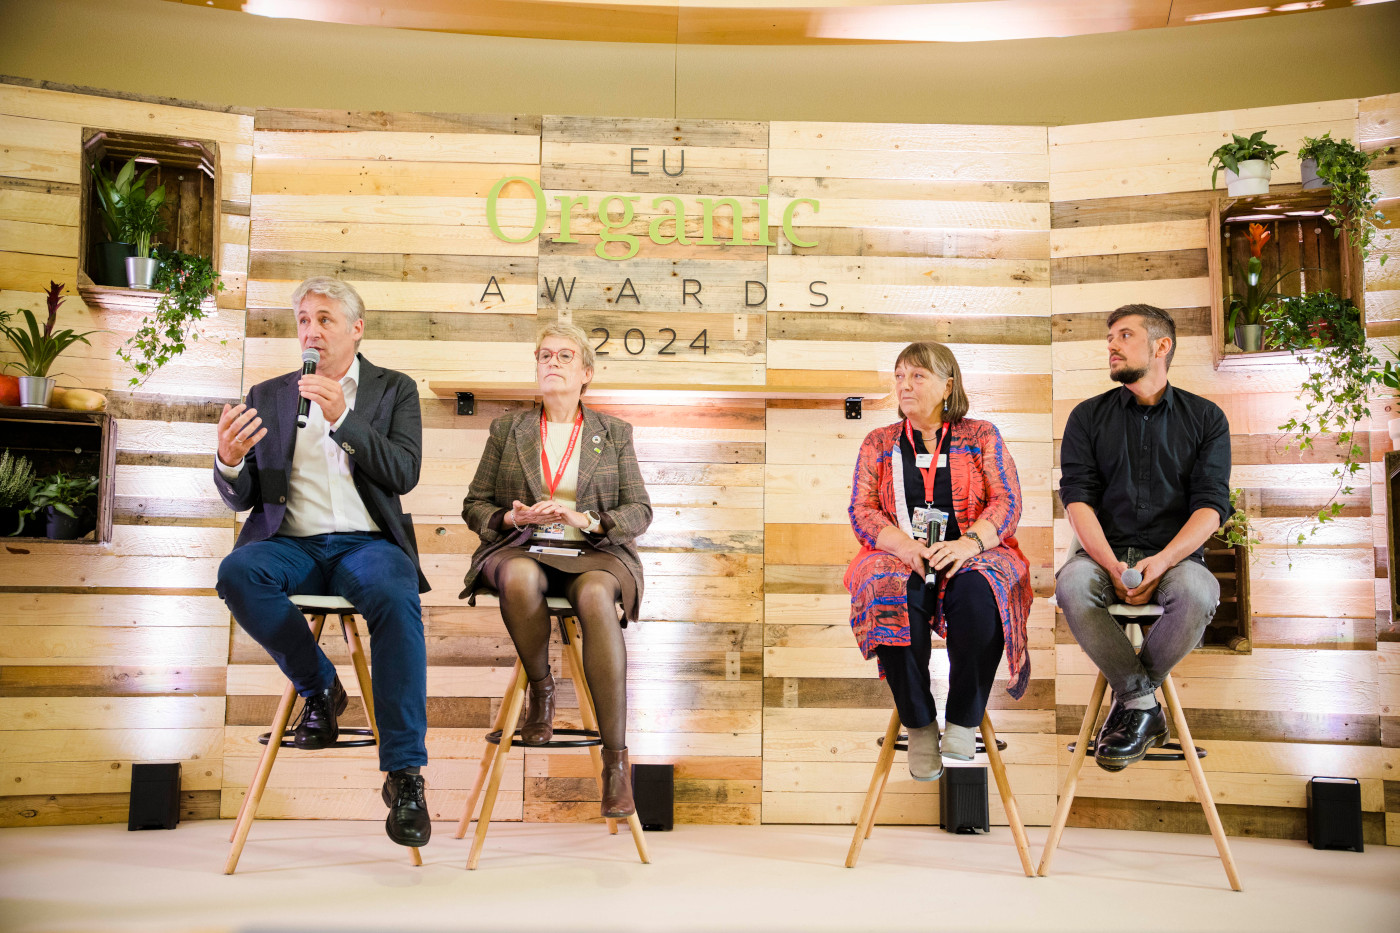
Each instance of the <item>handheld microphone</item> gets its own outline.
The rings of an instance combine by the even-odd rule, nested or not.
[[[1123,572],[1121,579],[1125,587],[1130,590],[1136,588],[1142,584],[1143,578],[1141,571],[1135,568],[1129,568]]]
[[[302,375],[315,374],[320,358],[320,352],[314,348],[307,348],[302,355],[303,364]],[[306,427],[309,410],[310,400],[302,396],[299,402],[297,418],[297,425],[298,429]]]

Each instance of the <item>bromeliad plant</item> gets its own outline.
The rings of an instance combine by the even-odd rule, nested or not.
[[[159,247],[157,253],[160,264],[153,287],[162,293],[153,316],[145,318],[136,332],[116,354],[138,373],[129,380],[132,386],[141,385],[161,367],[185,351],[188,341],[199,339],[197,324],[208,316],[203,301],[225,287],[210,258]]]
[[[1247,138],[1233,133],[1232,140],[1216,149],[1210,157],[1210,162],[1214,167],[1212,174],[1212,188],[1216,187],[1218,174],[1223,168],[1238,174],[1240,162],[1252,160],[1265,160],[1271,169],[1277,167],[1277,158],[1287,152],[1263,139],[1266,131],[1261,130]]]
[[[1246,326],[1262,324],[1264,314],[1274,300],[1283,296],[1273,290],[1283,279],[1302,270],[1297,269],[1280,272],[1265,285],[1261,285],[1263,247],[1273,236],[1262,223],[1250,223],[1248,229],[1247,237],[1251,254],[1244,268],[1237,267],[1237,272],[1247,287],[1243,295],[1237,293],[1232,296],[1227,323],[1227,337],[1233,337],[1237,323]]]
[[[70,476],[59,472],[38,480],[31,485],[29,491],[29,506],[21,510],[21,531],[29,517],[43,517],[46,509],[51,507],[57,512],[76,520],[90,512],[89,503],[96,499],[98,494],[98,478],[94,476]]]
[[[1340,464],[1333,472],[1338,484],[1328,501],[1319,509],[1309,529],[1296,537],[1299,544],[1341,513],[1343,506],[1338,500],[1353,493],[1357,474],[1361,472],[1365,453],[1355,439],[1358,424],[1369,415],[1370,386],[1376,382],[1380,362],[1368,347],[1359,309],[1348,299],[1343,299],[1326,290],[1299,297],[1286,297],[1278,301],[1265,319],[1274,345],[1294,353],[1309,371],[1300,388],[1299,400],[1304,403],[1304,414],[1278,427],[1291,437],[1289,444],[1303,450],[1312,448],[1317,437],[1330,433],[1344,453]]]
[[[1316,159],[1318,177],[1330,185],[1332,194],[1331,210],[1327,217],[1334,227],[1334,237],[1345,231],[1350,242],[1359,246],[1363,261],[1368,258],[1379,227],[1384,225],[1385,215],[1375,209],[1382,194],[1372,184],[1369,167],[1375,160],[1391,151],[1392,146],[1368,153],[1360,151],[1349,139],[1332,140],[1329,131],[1319,138],[1306,137],[1298,155],[1301,159]],[[1383,265],[1388,257],[1382,253],[1379,262]]]
[[[26,308],[18,311],[24,316],[27,326],[23,327],[0,324],[0,331],[8,338],[20,355],[21,361],[17,364],[9,363],[4,366],[16,365],[27,377],[48,377],[50,368],[58,356],[77,341],[90,345],[87,336],[101,332],[96,330],[80,333],[67,329],[55,333],[56,316],[62,299],[63,285],[52,281],[47,293],[48,314],[46,323],[41,332],[34,314]]]

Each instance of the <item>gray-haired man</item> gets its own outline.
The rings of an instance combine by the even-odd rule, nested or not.
[[[316,374],[295,371],[254,385],[244,405],[225,406],[219,421],[215,484],[230,509],[252,511],[232,552],[221,563],[216,587],[237,621],[268,652],[305,700],[292,740],[298,748],[317,749],[335,743],[348,699],[334,667],[312,638],[306,622],[287,597],[291,594],[340,595],[353,603],[369,625],[381,769],[388,775],[381,794],[390,809],[385,829],[401,845],[419,847],[428,841],[431,829],[420,768],[426,764],[426,654],[419,594],[429,588],[420,570],[412,524],[399,499],[417,484],[421,460],[421,420],[416,383],[406,374],[378,367],[357,353],[364,328],[362,299],[349,284],[322,276],[301,283],[292,298],[300,347],[320,353]],[[310,400],[305,427],[297,428],[300,400]]]

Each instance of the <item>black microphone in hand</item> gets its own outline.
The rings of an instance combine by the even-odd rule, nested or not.
[[[307,348],[302,355],[303,364],[302,375],[315,374],[320,358],[320,352],[313,348]],[[297,428],[306,428],[310,402],[306,397],[302,397],[299,402],[297,418]]]
[[[1143,578],[1141,571],[1135,568],[1129,568],[1123,572],[1121,578],[1125,588],[1131,590],[1136,588],[1142,584]]]

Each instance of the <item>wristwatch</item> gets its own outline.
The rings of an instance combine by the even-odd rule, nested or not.
[[[590,524],[581,530],[587,533],[596,535],[601,529],[601,516],[595,511],[589,510],[583,513],[590,519]]]

